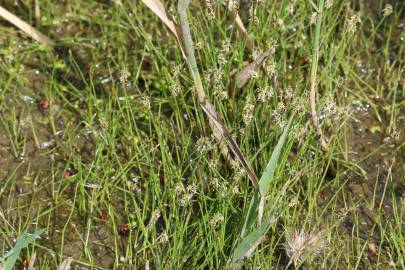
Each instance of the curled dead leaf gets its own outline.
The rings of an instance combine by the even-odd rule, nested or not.
[[[228,94],[230,97],[232,94],[234,89],[239,89],[243,88],[246,84],[253,76],[257,69],[261,67],[270,54],[270,51],[266,51],[262,53],[252,62],[248,64],[244,67],[238,72],[232,72],[232,73],[237,75],[231,75],[229,79],[227,88]]]
[[[269,50],[265,52],[261,53],[254,61],[243,68],[240,72],[236,74],[235,81],[235,86],[237,89],[241,89],[252,77],[255,72],[264,62],[268,57],[269,55]]]

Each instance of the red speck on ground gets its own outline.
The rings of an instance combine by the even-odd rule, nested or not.
[[[64,173],[64,177],[67,178],[73,175],[73,171],[71,169],[67,169]]]
[[[324,199],[325,199],[325,198],[327,194],[328,193],[324,190],[321,190],[318,194],[319,198]]]
[[[108,215],[107,211],[102,211],[99,216],[100,223],[104,223],[108,216]]]
[[[126,224],[124,225],[120,225],[118,229],[118,230],[121,236],[122,235],[128,235],[130,230],[128,225]]]
[[[374,203],[374,207],[377,208],[379,208],[381,205],[381,200],[377,198],[376,198]]]
[[[28,262],[25,258],[21,263],[21,266],[25,268],[27,268],[29,263]]]
[[[41,100],[40,103],[39,102],[41,108],[45,110],[49,108],[49,101],[45,100]]]

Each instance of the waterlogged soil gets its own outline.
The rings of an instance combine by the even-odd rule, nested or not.
[[[78,211],[72,215],[71,206],[75,190],[66,173],[69,169],[69,155],[75,154],[90,162],[94,150],[93,139],[83,130],[78,133],[82,135],[75,137],[73,152],[68,152],[68,147],[57,131],[73,123],[60,121],[55,133],[50,129],[45,120],[52,116],[56,104],[52,104],[44,110],[42,102],[27,95],[13,105],[17,109],[15,114],[8,110],[2,112],[0,126],[0,206],[6,217],[19,217],[23,220],[35,219],[38,214],[54,207],[54,212],[49,220],[39,219],[38,227],[49,227],[48,233],[41,238],[40,243],[56,252],[63,251],[64,256],[80,257],[85,253],[91,253],[97,266],[112,267],[115,263],[114,243],[115,239],[111,233],[115,229],[109,224],[104,224],[99,212],[87,213]],[[381,235],[374,225],[382,220],[377,218],[382,215],[386,224],[392,223],[394,212],[405,214],[405,140],[403,127],[405,127],[405,113],[401,111],[396,124],[397,130],[393,132],[389,130],[384,114],[377,118],[368,104],[356,104],[351,106],[351,116],[346,124],[346,136],[341,142],[345,149],[342,160],[345,168],[336,181],[344,183],[343,192],[349,197],[354,210],[345,218],[340,227],[341,232],[349,238],[356,224],[361,224],[359,231],[360,238],[364,241],[372,242],[379,246]],[[11,243],[16,235],[0,241],[0,250],[5,250],[6,243]],[[11,123],[15,116],[17,120],[18,132],[13,132]],[[56,196],[53,185],[67,187]],[[369,261],[378,260],[371,250],[367,250]],[[58,254],[45,253],[49,260],[58,260]],[[328,194],[332,195],[336,191],[329,188],[324,191],[326,203]],[[347,206],[344,201],[338,201],[342,209]],[[405,235],[405,226],[401,230]],[[87,247],[84,240],[89,243]]]
[[[47,120],[51,117],[63,117],[55,114],[59,108],[57,104],[44,104],[43,100],[37,100],[28,94],[21,95],[21,100],[7,100],[8,108],[16,108],[16,110],[6,109],[1,112],[0,131],[0,206],[1,212],[10,223],[15,220],[16,224],[9,224],[9,233],[2,232],[0,243],[0,248],[2,255],[19,235],[13,235],[12,231],[18,228],[18,221],[39,220],[28,226],[32,229],[47,227],[47,233],[42,235],[38,243],[48,247],[56,253],[40,252],[41,260],[52,260],[56,263],[60,256],[59,252],[63,251],[63,256],[80,257],[83,252],[90,252],[98,261],[97,265],[105,267],[112,267],[115,255],[112,246],[114,240],[111,234],[112,229],[105,225],[99,213],[92,213],[88,215],[72,214],[71,211],[75,189],[75,185],[69,178],[75,171],[69,163],[69,156],[76,154],[81,156],[85,162],[91,160],[94,147],[91,136],[86,132],[79,132],[72,143],[73,149],[64,142],[66,138],[62,138],[60,130],[64,128],[72,128],[73,120],[70,115],[67,124],[60,120],[55,133],[50,129]],[[48,210],[53,210],[52,215],[48,218],[37,217]],[[84,248],[84,236],[90,244],[88,248]],[[87,230],[90,221],[92,230]],[[89,232],[87,236],[84,232]],[[64,239],[63,244],[60,239]]]
[[[70,155],[79,155],[86,161],[91,161],[95,147],[91,135],[76,125],[77,120],[74,114],[59,114],[60,108],[58,104],[50,104],[47,109],[31,92],[21,93],[21,100],[8,100],[8,107],[16,109],[0,111],[0,206],[5,217],[18,217],[22,220],[34,219],[38,214],[53,208],[52,218],[46,220],[40,219],[38,227],[49,227],[47,235],[42,236],[39,242],[57,253],[43,253],[47,260],[59,261],[59,253],[62,249],[64,256],[80,257],[85,253],[90,253],[96,264],[107,269],[111,268],[115,263],[114,245],[125,246],[120,243],[114,243],[115,237],[110,233],[116,230],[109,224],[104,224],[98,212],[89,213],[71,213],[72,197],[74,197],[75,185],[70,182],[67,172],[75,172],[69,161]],[[388,128],[389,117],[382,114],[383,119],[378,119],[367,104],[356,104],[351,107],[351,116],[346,125],[347,132],[341,143],[344,147],[342,161],[343,173],[333,180],[344,183],[343,192],[353,203],[355,214],[348,214],[339,228],[345,236],[350,236],[356,223],[355,216],[361,220],[357,223],[363,225],[357,229],[363,241],[374,241],[377,247],[382,239],[375,227],[379,215],[383,214],[385,223],[393,222],[394,211],[405,215],[405,111],[400,111],[396,126],[396,133]],[[77,128],[77,135],[68,146],[60,135],[60,131],[67,128]],[[0,250],[4,252],[18,235],[10,235],[0,240]],[[43,78],[33,76],[30,80],[33,89],[40,89]],[[47,122],[50,117],[61,118],[53,131]],[[327,187],[324,203],[336,190]],[[371,249],[367,250],[368,258],[373,261],[377,260]],[[62,187],[60,194],[56,195],[54,185]],[[342,200],[338,202],[342,208],[346,208],[346,203]],[[405,226],[401,230],[405,236]]]
[[[373,265],[379,263],[378,267],[388,268],[390,262],[378,261],[379,248],[388,254],[389,250],[387,239],[382,239],[380,228],[395,227],[395,215],[400,218],[405,216],[405,113],[402,109],[395,125],[397,129],[393,132],[388,128],[389,119],[382,114],[377,118],[370,105],[358,103],[350,107],[351,115],[346,125],[346,135],[341,138],[341,143],[343,158],[341,164],[343,173],[339,173],[332,180],[343,184],[343,188],[339,185],[334,188],[325,188],[320,195],[320,206],[325,206],[329,199],[333,197],[335,193],[339,193],[336,207],[344,217],[339,227],[342,237],[347,238],[349,242],[353,240],[353,237],[358,236],[362,245],[366,246],[366,257],[359,263],[367,268],[370,264],[366,264],[366,260]],[[400,231],[405,235],[405,222]],[[394,261],[401,258],[393,258]]]

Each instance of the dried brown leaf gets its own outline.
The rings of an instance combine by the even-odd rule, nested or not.
[[[200,103],[203,110],[215,126],[222,138],[224,140],[227,142],[231,150],[238,159],[246,171],[248,176],[252,182],[258,192],[260,192],[258,180],[248,164],[238,145],[237,144],[216,111],[214,105],[206,99]]]
[[[231,15],[235,22],[237,29],[239,33],[242,37],[246,43],[246,46],[250,52],[253,52],[254,50],[254,43],[253,41],[248,34],[246,29],[239,15],[237,10],[234,9],[232,4],[231,1],[228,1],[228,3],[227,7]]]
[[[243,68],[240,72],[236,74],[235,80],[235,84],[234,84],[237,89],[241,89],[252,77],[255,72],[264,62],[268,57],[269,55],[269,50],[265,52],[261,53],[254,61]]]
[[[158,0],[142,0],[142,1],[151,11],[157,15],[160,19],[169,29],[175,36],[182,50],[184,56],[184,44],[182,36],[180,27],[179,26],[168,13],[166,9],[162,3]]]
[[[59,268],[59,270],[70,270],[70,267],[73,260],[73,258],[69,257],[64,260],[63,261],[60,265]]]
[[[7,10],[1,6],[0,7],[0,17],[2,17],[9,22],[24,32],[31,37],[39,42],[53,47],[55,44],[53,41],[33,27],[28,24]]]

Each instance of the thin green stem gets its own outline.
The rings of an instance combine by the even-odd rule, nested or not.
[[[193,79],[194,80],[198,98],[200,102],[204,101],[206,98],[205,92],[204,92],[200,74],[198,69],[194,52],[194,47],[190,31],[188,18],[187,13],[188,8],[189,4],[189,0],[179,0],[178,5],[178,9],[181,25],[184,41],[185,48],[187,56],[187,62],[189,66]]]

